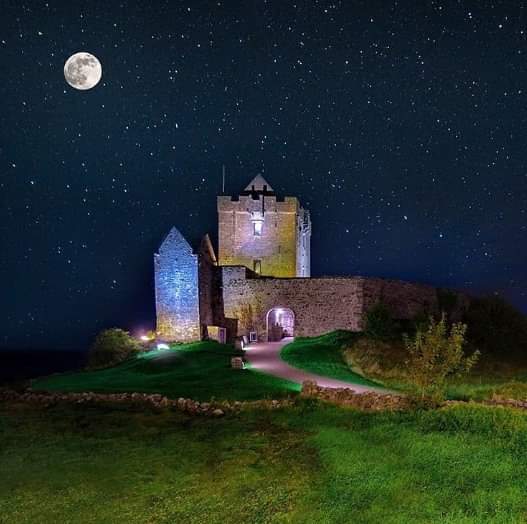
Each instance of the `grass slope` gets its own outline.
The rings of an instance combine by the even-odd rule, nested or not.
[[[101,370],[62,374],[34,380],[31,387],[36,390],[61,391],[131,392],[159,393],[174,398],[183,396],[199,400],[219,399],[248,400],[270,397],[280,398],[299,390],[299,386],[289,381],[265,375],[252,370],[234,370],[230,368],[230,359],[235,353],[231,346],[219,344],[215,342],[209,341],[175,346],[171,349],[144,353],[117,366]]]
[[[374,386],[379,387],[378,383],[372,381],[353,371],[343,358],[343,348],[353,343],[359,335],[345,331],[335,331],[316,337],[299,337],[283,348],[280,355],[283,360],[292,366],[301,369],[320,375],[362,385]]]
[[[0,522],[23,524],[67,522],[127,524],[220,523],[336,523],[355,522],[377,524],[451,523],[476,524],[524,522],[527,515],[527,416],[511,410],[472,406],[452,407],[426,413],[392,414],[386,413],[366,414],[344,409],[301,403],[295,408],[278,412],[255,411],[221,419],[193,418],[170,411],[159,413],[81,407],[34,409],[22,405],[0,406],[0,472]]]

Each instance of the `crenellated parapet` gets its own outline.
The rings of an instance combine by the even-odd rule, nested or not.
[[[311,224],[308,212],[302,208],[296,196],[279,199],[263,177],[257,176],[238,197],[219,196],[217,202],[219,233],[219,265],[243,265],[262,275],[278,277],[310,277],[310,252]]]

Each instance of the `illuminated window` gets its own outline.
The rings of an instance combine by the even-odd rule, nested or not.
[[[251,218],[253,225],[253,235],[256,236],[262,236],[262,234],[264,218],[263,212],[257,211],[255,211],[251,213]]]
[[[261,236],[262,234],[263,225],[263,221],[257,220],[255,221],[253,221],[253,230],[254,236]]]
[[[258,274],[261,274],[261,260],[253,260],[253,271]]]

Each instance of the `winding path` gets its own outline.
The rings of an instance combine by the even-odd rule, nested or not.
[[[348,382],[321,376],[291,366],[281,359],[280,354],[281,349],[293,340],[292,338],[286,338],[278,342],[253,343],[246,348],[245,357],[252,368],[267,374],[286,379],[300,384],[304,381],[308,380],[315,381],[319,386],[331,388],[350,388],[354,390],[358,393],[370,392],[387,393],[388,391],[384,389]]]

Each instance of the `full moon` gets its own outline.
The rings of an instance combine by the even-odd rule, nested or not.
[[[86,52],[78,52],[69,57],[64,66],[64,75],[68,84],[74,88],[80,90],[87,90],[93,88],[100,81],[102,74],[102,69],[101,64],[97,58],[91,54]]]

